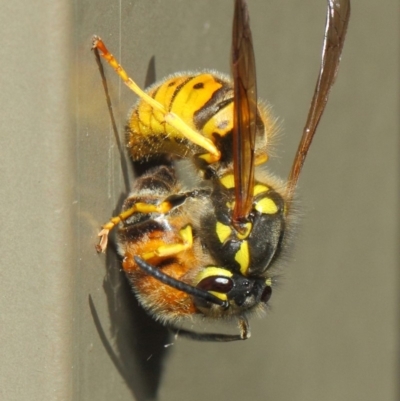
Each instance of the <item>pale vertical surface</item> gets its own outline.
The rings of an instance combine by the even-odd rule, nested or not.
[[[157,80],[176,71],[211,68],[228,73],[232,4],[225,0],[178,0],[76,1],[73,15],[61,2],[37,2],[35,7],[9,2],[2,9],[1,120],[1,154],[2,244],[0,337],[1,341],[0,398],[10,400],[144,400],[154,398],[158,391],[160,400],[333,400],[398,400],[398,328],[399,118],[399,2],[390,0],[383,6],[371,0],[353,3],[352,18],[338,79],[302,175],[299,192],[301,215],[295,248],[280,270],[280,284],[272,296],[270,312],[264,319],[252,321],[252,337],[248,342],[232,344],[205,344],[179,340],[165,352],[169,337],[138,310],[113,253],[97,256],[93,248],[98,227],[117,211],[133,177],[123,149],[125,117],[135,98],[106,65],[105,72],[116,125],[111,121],[97,64],[90,48],[91,35],[98,33],[142,87],[154,55]],[[251,0],[250,11],[256,54],[260,97],[269,101],[282,121],[283,133],[274,146],[278,157],[270,162],[271,169],[281,176],[286,176],[302,130],[318,71],[326,4],[318,0],[308,2]],[[75,54],[71,56],[69,45],[75,40]]]
[[[253,337],[246,343],[221,345],[176,341],[168,359],[164,360],[164,372],[159,391],[161,400],[265,399],[280,400],[397,399],[398,312],[398,161],[399,157],[398,124],[398,5],[393,1],[383,7],[371,1],[353,4],[353,12],[339,76],[300,181],[300,200],[302,215],[295,248],[281,272],[280,287],[275,291],[270,312],[265,319],[253,321]],[[107,14],[95,19],[99,33],[142,86],[150,58],[155,55],[157,79],[176,71],[212,68],[229,73],[229,53],[232,10],[226,1],[164,1],[123,3],[121,26],[107,22],[115,4],[108,3]],[[275,113],[282,118],[284,134],[276,141],[275,151],[279,157],[271,162],[271,168],[281,175],[287,175],[306,117],[319,66],[326,5],[321,1],[303,2],[251,1],[250,8],[256,53],[260,95],[273,105]],[[115,112],[123,117],[132,97],[108,70],[111,91],[122,94],[114,106]],[[135,367],[137,375],[149,367],[146,361]],[[101,167],[104,176],[110,174],[110,165]],[[108,215],[96,199],[104,219]],[[119,178],[117,160],[113,173]],[[129,387],[138,389],[131,379]],[[109,208],[115,205],[111,198]]]
[[[74,135],[71,129],[69,78],[71,50],[70,33],[70,4],[66,0],[57,2],[42,0],[34,3],[26,2],[3,2],[0,18],[1,55],[0,78],[0,128],[0,218],[2,226],[0,234],[1,259],[0,278],[0,399],[9,401],[40,400],[69,400],[72,394],[71,368],[72,364],[72,321],[74,244],[72,234],[74,165]]]

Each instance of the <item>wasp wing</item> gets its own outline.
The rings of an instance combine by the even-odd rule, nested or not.
[[[289,177],[288,188],[288,202],[292,200],[295,188],[303,165],[317,127],[326,105],[331,87],[334,83],[337,73],[340,61],[341,54],[343,47],[350,15],[350,0],[328,0],[327,15],[321,65],[319,75],[302,137],[296,154]]]
[[[232,38],[232,68],[234,91],[234,117],[233,140],[233,162],[235,181],[235,206],[233,216],[234,222],[239,222],[244,220],[249,214],[252,207],[252,203],[254,183],[254,174],[255,162],[254,158],[256,131],[257,101],[256,81],[255,60],[247,6],[245,0],[236,0],[235,3]]]

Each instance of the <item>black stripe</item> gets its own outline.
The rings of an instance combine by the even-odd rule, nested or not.
[[[176,185],[177,181],[176,174],[174,168],[171,166],[160,165],[155,167],[151,169],[142,176],[137,179],[135,183],[134,189],[140,197],[140,191],[149,189],[153,191],[157,191],[158,193],[163,192],[167,193],[171,192]]]
[[[208,101],[198,110],[194,114],[194,124],[197,130],[201,131],[207,122],[219,111],[226,107],[233,102],[233,91],[232,87],[225,82],[221,81],[220,82],[223,86],[214,92]]]
[[[145,238],[149,234],[154,233],[158,231],[162,233],[167,231],[165,224],[149,218],[149,215],[138,214],[134,216],[134,222],[131,217],[129,222],[124,222],[124,226],[119,229],[119,241],[124,242],[134,241],[136,242]]]
[[[184,86],[189,82],[195,78],[197,76],[188,76],[187,79],[177,86],[171,99],[169,106],[168,111],[171,111],[172,107],[176,97],[182,88]]]

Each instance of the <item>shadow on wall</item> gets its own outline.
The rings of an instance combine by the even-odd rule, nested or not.
[[[110,335],[104,331],[91,296],[89,296],[89,304],[94,323],[100,338],[109,356],[135,398],[140,401],[156,399],[163,369],[163,362],[168,352],[166,345],[170,343],[172,335],[166,328],[152,319],[139,304],[121,268],[121,262],[116,251],[115,242],[111,242],[108,248],[106,260],[106,275],[103,286],[107,299],[111,325],[110,333],[114,345],[111,345],[109,339]],[[128,175],[129,164],[117,128],[102,64],[98,53],[94,51],[99,68],[116,143],[120,153],[121,167],[126,193],[130,192],[129,173]],[[155,82],[155,60],[152,56],[148,65],[145,88]],[[117,215],[120,211],[127,194],[122,194],[117,206],[112,215]],[[141,166],[133,166],[138,171]]]

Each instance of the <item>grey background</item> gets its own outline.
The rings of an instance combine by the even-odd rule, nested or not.
[[[154,56],[157,79],[175,71],[211,68],[227,73],[233,2],[224,0],[40,1],[3,2],[0,17],[1,42],[0,87],[0,155],[1,243],[0,298],[0,400],[145,400],[159,393],[159,400],[370,400],[399,400],[399,296],[398,230],[399,216],[399,1],[353,1],[352,17],[338,79],[300,180],[301,222],[294,250],[284,269],[267,318],[252,321],[252,337],[248,342],[229,344],[204,344],[181,340],[174,341],[136,307],[111,248],[107,256],[95,254],[96,231],[117,209],[132,177],[129,164],[121,150],[126,115],[135,98],[106,65],[105,70],[115,121],[113,128],[99,71],[90,47],[92,33],[100,35],[140,85],[153,75],[150,59]],[[259,95],[273,104],[275,113],[282,119],[283,132],[276,146],[277,158],[270,163],[271,169],[281,176],[287,175],[302,130],[318,71],[325,14],[325,1],[305,1],[249,0],[257,60]]]

